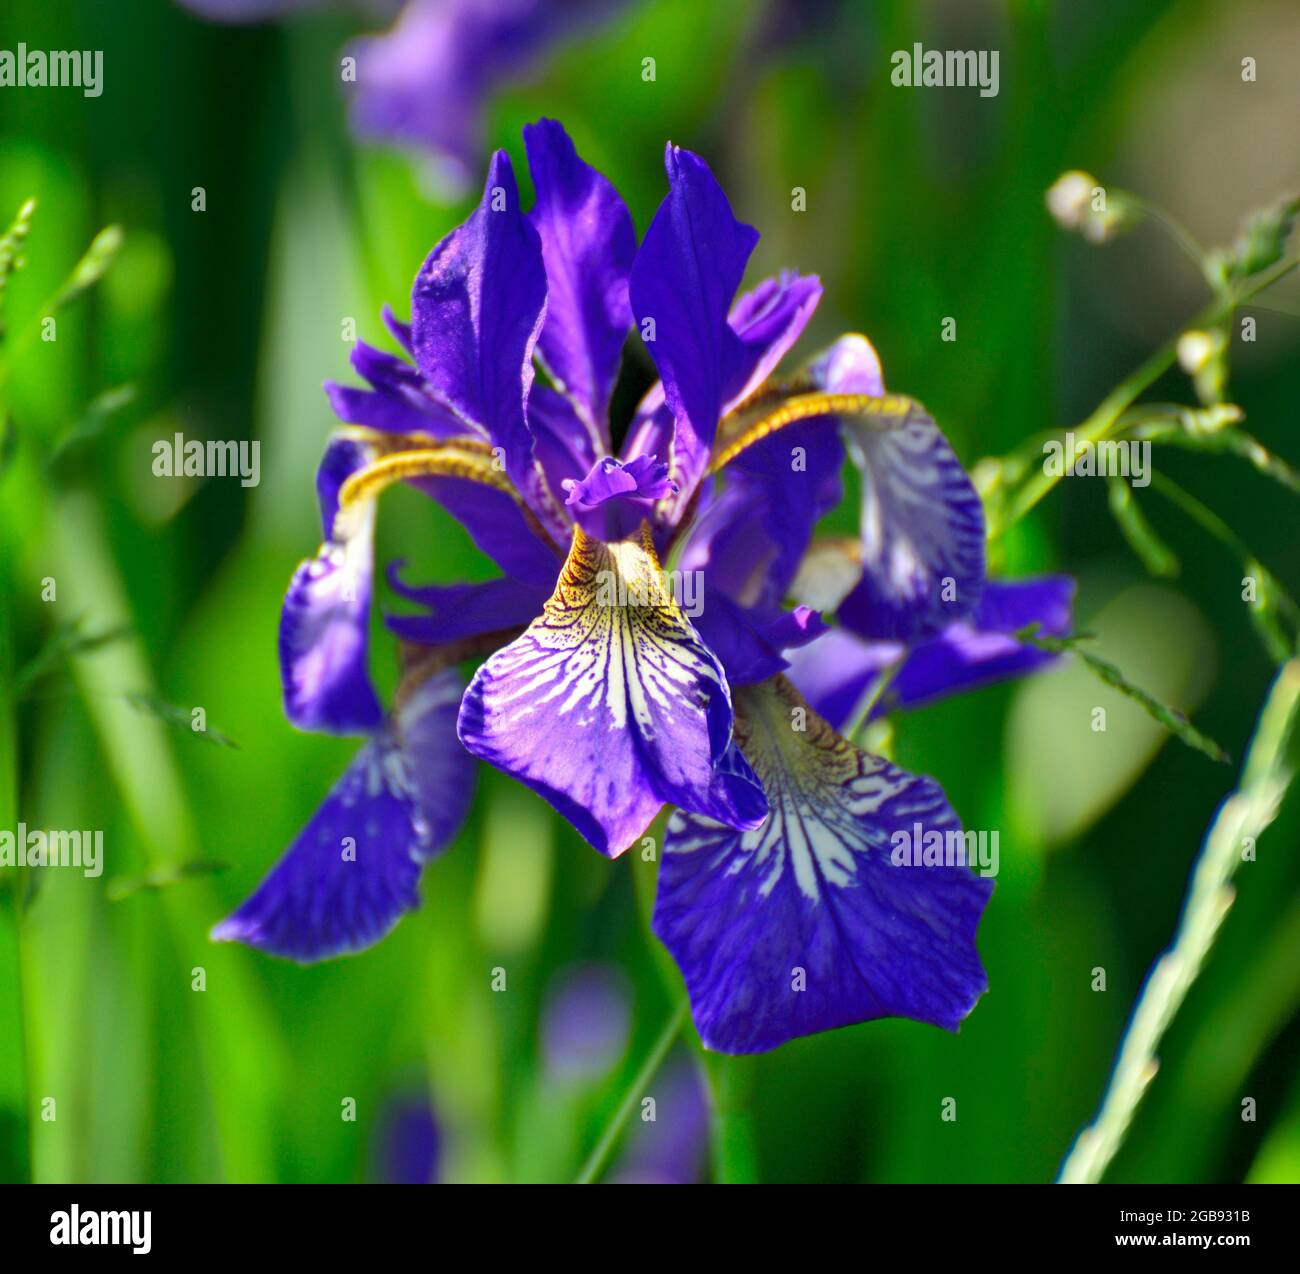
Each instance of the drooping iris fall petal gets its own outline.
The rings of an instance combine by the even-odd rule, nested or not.
[[[838,609],[840,621],[866,638],[912,642],[936,634],[949,624],[970,614],[978,603],[985,573],[985,526],[981,500],[944,435],[919,403],[911,403],[904,418],[889,421],[845,416],[841,422],[849,453],[861,475],[862,578]],[[838,341],[812,368],[813,381],[828,393],[883,395],[883,386],[877,354],[862,336],[847,336]]]
[[[373,570],[373,506],[367,501],[340,520],[338,497],[343,482],[373,459],[373,449],[350,439],[341,438],[331,441],[322,460],[317,479],[324,540],[316,555],[300,564],[289,585],[281,614],[279,650],[285,711],[290,721],[301,729],[341,734],[367,734],[382,721],[382,711],[370,679],[368,667],[368,630]]]
[[[425,862],[453,838],[468,809],[473,787],[473,762],[455,738],[455,721],[464,681],[452,670],[435,675],[411,691],[377,735],[363,747],[302,832],[248,900],[212,932],[215,940],[240,942],[303,964],[363,949],[383,938],[404,912],[418,905],[418,881]]]
[[[761,1052],[803,1035],[888,1016],[903,1016],[955,1030],[988,984],[974,945],[975,931],[993,885],[964,867],[896,865],[892,851],[896,834],[959,832],[961,826],[938,785],[869,755],[833,733],[783,678],[737,691],[737,740],[767,791],[772,816],[757,830],[737,830],[684,811],[672,816],[666,839],[652,926],[684,974],[694,1021],[707,1048],[730,1053]]]
[[[1070,631],[1074,579],[1057,575],[1014,581],[988,581],[974,615],[949,626],[935,637],[908,648],[894,642],[867,642],[843,627],[791,655],[791,678],[816,710],[838,729],[848,720],[882,670],[900,660],[904,660],[872,714],[918,706],[946,696],[1038,670],[1059,657],[1017,640],[1013,634],[1037,622],[1046,635],[1060,635]]]

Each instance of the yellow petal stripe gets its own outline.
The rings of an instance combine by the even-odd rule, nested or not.
[[[785,399],[774,410],[765,410],[771,396],[764,395],[752,401],[752,405],[742,408],[722,423],[710,470],[716,473],[744,451],[786,426],[812,418],[831,416],[861,417],[893,425],[902,424],[913,410],[921,410],[915,401],[905,396],[893,394],[878,396],[862,394],[798,393]],[[762,413],[755,419],[756,409]]]

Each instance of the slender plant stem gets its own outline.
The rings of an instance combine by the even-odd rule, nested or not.
[[[719,1184],[751,1184],[759,1181],[756,1141],[750,1109],[754,1060],[719,1054],[705,1054],[704,1065],[709,1078],[711,1102],[710,1130],[714,1164],[714,1181]]]
[[[866,725],[873,711],[881,701],[906,659],[908,651],[904,650],[903,654],[880,670],[864,691],[847,722],[840,732],[843,737],[852,741],[856,741],[858,734]]]
[[[1260,715],[1239,786],[1220,807],[1210,827],[1192,875],[1180,924],[1172,944],[1153,966],[1132,1013],[1109,1083],[1094,1121],[1079,1136],[1061,1168],[1059,1183],[1098,1183],[1125,1139],[1136,1109],[1158,1069],[1157,1049],[1195,980],[1235,895],[1231,881],[1247,843],[1252,844],[1273,820],[1295,772],[1293,741],[1300,696],[1300,659],[1284,664],[1273,684]]]
[[[687,1017],[687,1004],[684,999],[678,1005],[666,1024],[642,1067],[633,1080],[622,1101],[583,1166],[576,1179],[576,1184],[592,1184],[598,1177],[631,1116],[680,1033]]]
[[[1117,422],[1122,412],[1172,365],[1176,356],[1176,340],[1169,340],[1111,391],[1088,418],[1075,430],[1076,442],[1095,443],[1104,439]],[[1002,529],[1017,521],[1035,507],[1057,484],[1066,469],[1063,464],[1061,474],[1051,475],[1043,469],[1034,474],[1019,491]]]
[[[1116,426],[1122,413],[1174,363],[1177,355],[1177,335],[1157,350],[1107,395],[1090,416],[1075,431],[1077,441],[1095,443],[1104,440]],[[1300,266],[1299,257],[1262,276],[1259,281],[1226,298],[1217,298],[1188,324],[1188,328],[1212,327],[1221,324],[1241,306]],[[1021,487],[1000,530],[1004,530],[1025,515],[1051,491],[1066,471],[1063,464],[1061,474],[1050,475],[1041,469]]]
[[[1208,533],[1237,555],[1243,563],[1263,562],[1220,516],[1174,481],[1159,473],[1152,473],[1152,486]],[[1293,623],[1300,620],[1300,607],[1285,589],[1275,583],[1274,590],[1279,602]],[[1276,582],[1277,576],[1269,569],[1269,576]]]
[[[1127,190],[1123,197],[1143,214],[1149,220],[1167,232],[1173,241],[1180,249],[1196,266],[1201,275],[1205,278],[1207,254],[1205,250],[1184,225],[1162,209]]]

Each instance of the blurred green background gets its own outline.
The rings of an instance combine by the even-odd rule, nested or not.
[[[298,734],[282,718],[276,659],[278,606],[293,567],[319,540],[312,475],[332,420],[319,384],[349,377],[343,321],[386,348],[380,304],[407,316],[410,282],[425,253],[471,206],[434,200],[418,160],[350,141],[336,79],[340,46],[366,24],[346,7],[276,26],[212,27],[164,0],[4,0],[0,47],[103,49],[105,92],[0,89],[0,222],[37,197],[26,262],[5,296],[5,469],[0,479],[0,825],[103,829],[105,873],[11,877],[0,908],[0,1178],[9,1181],[374,1180],[384,1114],[393,1098],[427,1093],[440,1129],[439,1180],[572,1180],[669,1016],[674,985],[642,920],[643,869],[601,860],[537,798],[484,769],[469,825],[424,877],[424,905],[372,952],[306,970],[207,940],[207,930],[249,892],[324,796],[355,744]],[[650,0],[569,41],[489,104],[488,136],[522,164],[520,125],[544,113],[564,121],[584,156],[616,182],[643,232],[664,189],[661,148],[668,137],[707,156],[741,217],[763,231],[751,278],[789,266],[822,276],[827,295],[799,349],[806,356],[846,329],[871,336],[892,387],[924,399],[968,463],[1078,419],[1205,301],[1196,271],[1154,227],[1099,249],[1062,235],[1044,211],[1043,192],[1064,168],[1082,167],[1168,208],[1207,243],[1227,240],[1243,212],[1300,183],[1300,8],[1291,2],[776,3]],[[1001,875],[979,937],[992,988],[956,1037],[908,1021],[879,1022],[793,1043],[744,1069],[765,1181],[1047,1181],[1096,1105],[1130,1006],[1152,961],[1170,938],[1202,833],[1236,773],[1168,740],[1134,708],[1071,666],[1021,686],[992,688],[896,721],[897,759],[940,779],[969,826],[1001,829]],[[1238,877],[1239,900],[1162,1053],[1162,1068],[1108,1179],[1138,1181],[1300,1180],[1300,800],[1293,799]],[[1065,568],[1080,579],[1077,622],[1137,682],[1185,708],[1239,760],[1273,671],[1241,602],[1241,564],[1150,491],[1136,496],[1184,565],[1179,578],[1152,584],[1110,520],[1104,482],[1065,482],[1004,544],[1006,573]],[[1232,397],[1266,445],[1299,462],[1300,296],[1293,280],[1254,306],[1258,341],[1234,346]],[[1221,514],[1284,582],[1300,588],[1296,499],[1235,460],[1158,453],[1158,464]],[[566,970],[595,963],[622,971],[629,1032],[593,1074],[563,1077],[544,1061],[543,1012]],[[407,491],[384,501],[379,553],[408,558],[410,579],[486,578],[491,572],[453,522]],[[262,484],[153,478],[149,446],[175,433],[262,441]],[[1000,49],[1001,93],[891,87],[889,54],[919,40],[927,47]],[[105,279],[58,317],[58,341],[20,340],[101,226],[121,224],[125,242]],[[631,1136],[682,1141],[671,1177],[709,1177],[686,1098]],[[17,673],[79,626],[129,635],[60,659],[18,693]],[[1192,402],[1186,378],[1171,373],[1153,396]],[[189,731],[195,705],[235,749]],[[132,695],[174,707],[180,726],[130,700]],[[1087,728],[1094,705],[1111,712],[1105,736]],[[376,664],[391,685],[391,645],[379,642]],[[1241,57],[1257,58],[1258,81],[1242,83]],[[163,884],[178,862],[209,868]]]

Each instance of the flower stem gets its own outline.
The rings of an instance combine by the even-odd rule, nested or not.
[[[1060,1169],[1059,1183],[1098,1183],[1123,1142],[1138,1104],[1158,1069],[1157,1048],[1195,980],[1235,895],[1230,882],[1248,842],[1250,846],[1274,819],[1297,766],[1293,743],[1300,700],[1300,660],[1292,660],[1281,668],[1262,709],[1239,786],[1218,809],[1193,872],[1179,928],[1172,944],[1152,968],[1131,1016],[1108,1087],[1094,1121],[1079,1136]]]
[[[881,701],[906,659],[907,652],[905,652],[883,668],[869,684],[859,700],[845,725],[840,732],[843,738],[856,742],[858,735],[867,724],[874,710]]]
[[[1159,473],[1152,473],[1152,486],[1204,530],[1235,554],[1244,565],[1263,561],[1220,516],[1174,481]],[[1274,591],[1282,608],[1293,623],[1300,623],[1300,606],[1281,585],[1274,583]],[[1276,582],[1277,577],[1269,570],[1270,577]]]
[[[753,1059],[717,1054],[704,1054],[704,1065],[709,1078],[711,1102],[710,1136],[713,1154],[715,1182],[719,1184],[756,1184],[759,1179],[755,1136],[750,1109],[753,1080]]]
[[[681,1031],[687,1017],[687,1003],[682,999],[669,1019],[642,1067],[633,1080],[618,1108],[585,1162],[576,1179],[576,1184],[591,1184],[599,1176],[627,1123]]]
[[[1173,365],[1177,355],[1177,339],[1183,330],[1218,326],[1232,316],[1236,309],[1300,266],[1300,257],[1283,264],[1251,285],[1227,297],[1218,297],[1176,335],[1158,349],[1107,395],[1090,416],[1075,430],[1076,442],[1095,443],[1103,441],[1116,426],[1122,413],[1148,388]],[[1064,465],[1061,474],[1050,475],[1043,468],[1021,487],[1001,530],[1020,519],[1053,489],[1065,471]]]

